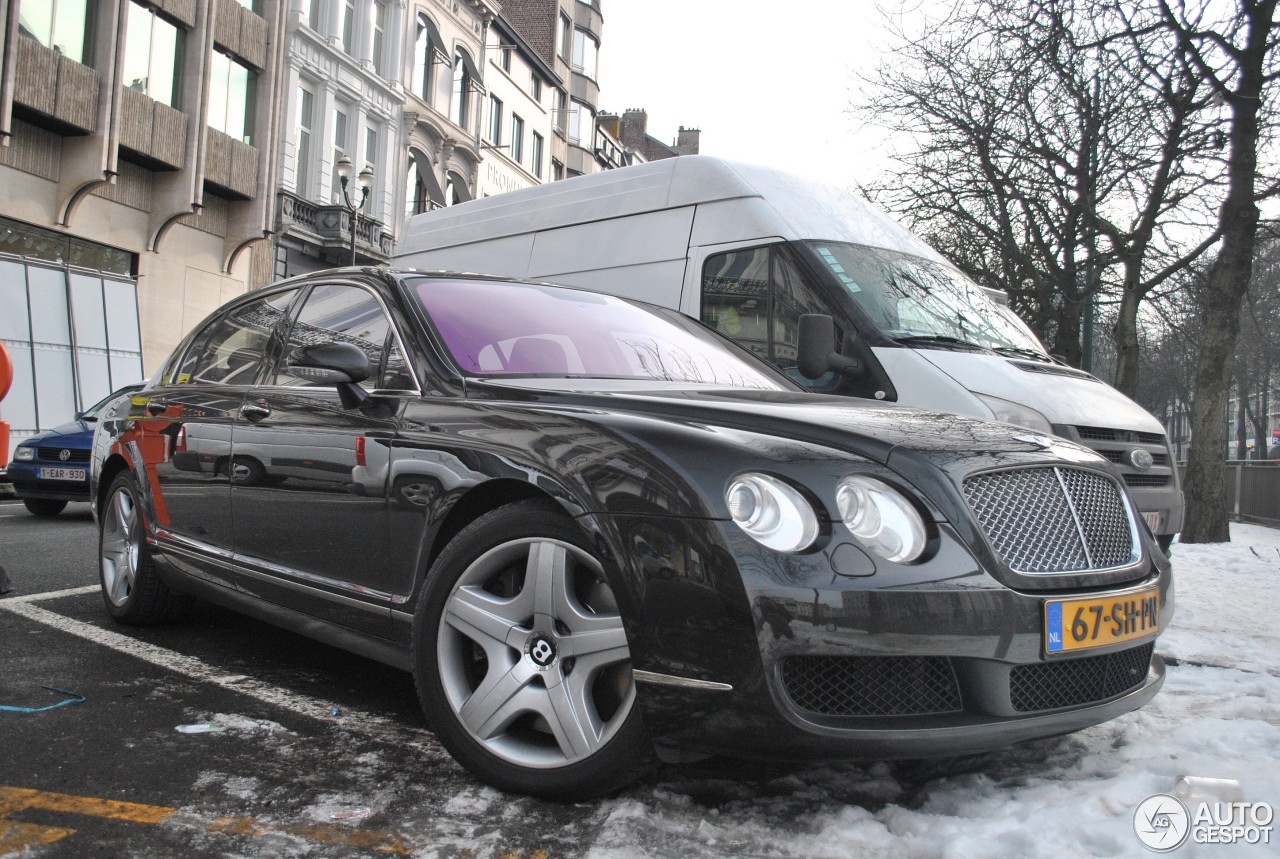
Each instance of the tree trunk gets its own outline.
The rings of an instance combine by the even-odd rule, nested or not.
[[[1265,1],[1242,5],[1246,45],[1234,47],[1234,70],[1239,73],[1234,91],[1217,81],[1231,109],[1228,166],[1228,191],[1218,216],[1223,238],[1220,252],[1211,269],[1202,313],[1203,327],[1196,373],[1192,423],[1192,439],[1185,486],[1186,515],[1180,540],[1189,544],[1230,541],[1223,457],[1226,446],[1226,404],[1231,364],[1240,327],[1240,307],[1251,278],[1259,210],[1254,198],[1261,105],[1270,35],[1277,6],[1276,0]],[[1164,6],[1167,20],[1172,18],[1170,7]]]
[[[1116,321],[1112,333],[1116,356],[1115,388],[1132,399],[1136,399],[1139,373],[1138,314],[1141,298],[1137,281],[1140,271],[1128,271],[1126,265],[1126,275]]]

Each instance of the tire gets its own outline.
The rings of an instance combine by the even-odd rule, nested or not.
[[[611,792],[642,776],[653,760],[653,749],[641,724],[624,625],[602,570],[583,534],[563,514],[541,502],[520,502],[494,510],[469,524],[445,547],[429,572],[415,612],[414,633],[415,680],[421,705],[443,746],[474,775],[501,790],[572,802]]]
[[[45,499],[24,499],[23,502],[27,510],[34,515],[42,517],[52,517],[57,515],[66,507],[68,502],[59,500]]]
[[[265,467],[257,459],[246,456],[237,456],[232,459],[227,468],[229,478],[232,483],[242,486],[254,486],[263,483],[267,475]]]
[[[102,596],[108,612],[118,622],[129,625],[151,625],[166,622],[178,616],[189,602],[190,598],[171,589],[161,580],[146,540],[146,528],[138,485],[129,472],[121,472],[111,484],[105,504],[99,516],[99,567]]]

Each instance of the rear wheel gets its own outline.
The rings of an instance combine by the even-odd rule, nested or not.
[[[584,799],[614,790],[642,775],[653,753],[640,720],[623,622],[601,566],[581,533],[564,515],[537,502],[520,502],[493,511],[468,525],[449,543],[431,569],[416,611],[414,633],[417,688],[422,705],[441,742],[472,774],[501,789],[561,800]]]
[[[146,528],[137,484],[129,472],[121,472],[111,484],[107,501],[99,517],[100,582],[105,605],[109,613],[119,622],[134,625],[148,625],[167,621],[178,615],[190,598],[172,590],[159,577],[146,540]]]
[[[47,499],[24,499],[23,503],[27,510],[34,515],[44,517],[50,517],[58,515],[67,505],[66,501]]]

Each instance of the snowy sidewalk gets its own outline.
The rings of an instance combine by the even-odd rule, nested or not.
[[[829,766],[807,769],[776,778],[691,778],[637,789],[601,805],[596,824],[579,842],[598,859],[641,857],[891,857],[895,859],[1150,856],[1133,833],[1133,809],[1151,794],[1169,792],[1175,777],[1185,775],[1239,780],[1246,800],[1280,805],[1280,617],[1276,604],[1280,573],[1280,530],[1236,524],[1232,544],[1174,546],[1175,612],[1170,630],[1159,640],[1158,649],[1173,660],[1163,690],[1142,710],[1073,735],[933,767],[916,763]],[[1273,831],[1271,846],[1186,844],[1171,855],[1179,857],[1255,857],[1280,855],[1280,831]],[[480,795],[479,804],[501,799]]]

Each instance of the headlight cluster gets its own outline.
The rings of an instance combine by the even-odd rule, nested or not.
[[[864,546],[887,560],[903,563],[912,561],[919,557],[925,548],[926,534],[923,520],[913,504],[899,492],[881,481],[863,476],[850,476],[841,481],[836,492],[837,507],[845,524]]]
[[[14,461],[33,461],[35,457],[35,447],[30,447],[20,446],[14,450]]]
[[[925,524],[914,504],[896,489],[872,477],[853,475],[843,479],[836,488],[836,506],[845,525],[868,550],[889,561],[907,563],[918,559],[925,550],[927,539]],[[751,537],[768,548],[785,553],[801,552],[813,545],[819,533],[819,518],[811,503],[796,489],[778,478],[758,473],[746,473],[735,478],[726,489],[726,502],[732,520]]]

